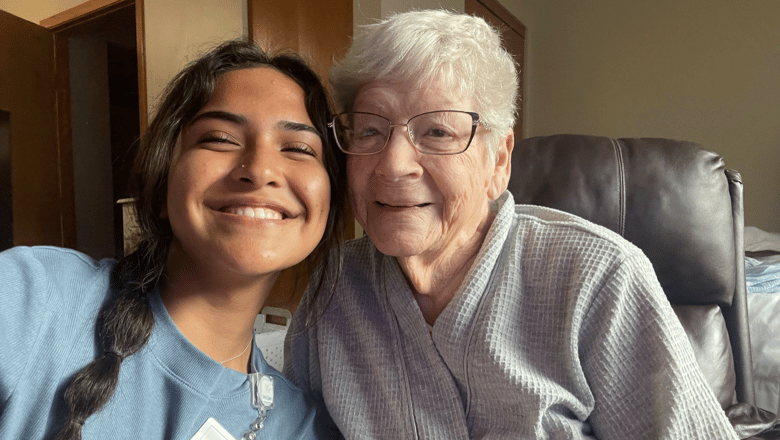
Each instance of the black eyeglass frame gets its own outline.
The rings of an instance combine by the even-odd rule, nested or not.
[[[480,114],[473,112],[458,110],[435,110],[416,115],[408,119],[406,123],[402,124],[395,124],[386,117],[374,113],[366,112],[345,112],[335,115],[332,120],[326,125],[332,129],[338,148],[343,152],[350,155],[366,156],[380,153],[385,149],[391,138],[395,127],[406,127],[406,135],[412,146],[419,152],[423,154],[440,155],[454,155],[463,153],[468,149],[475,135],[477,127],[481,123],[486,130],[492,129],[485,121],[480,120]],[[472,130],[468,141],[463,149],[459,151],[449,152],[441,152],[425,151],[421,150],[411,137],[408,123],[417,117],[435,113],[441,113],[443,112],[453,112],[467,114],[472,117]],[[384,144],[381,148],[376,151],[367,153],[359,153],[346,150],[341,144],[336,127],[336,120],[341,117],[350,114],[363,114],[378,117],[388,121],[390,131]]]

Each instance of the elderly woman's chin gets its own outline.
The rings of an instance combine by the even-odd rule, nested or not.
[[[390,207],[375,203],[353,203],[353,210],[357,219],[376,248],[385,255],[400,258],[419,256],[431,261],[441,258],[449,259],[458,254],[476,251],[492,221],[493,216],[489,210],[487,196],[473,188],[478,186],[473,184],[471,191],[447,191],[448,194],[456,193],[459,197],[430,196],[425,199],[436,199],[445,201],[402,207]],[[469,184],[469,179],[461,179]],[[427,194],[433,191],[423,191]]]
[[[386,255],[396,257],[410,257],[421,254],[428,250],[431,246],[431,231],[412,227],[401,227],[398,225],[381,224],[372,224],[363,226],[368,236],[372,242],[380,252]]]

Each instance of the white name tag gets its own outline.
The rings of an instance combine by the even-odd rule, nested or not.
[[[236,439],[213,418],[209,418],[191,439],[192,440],[234,440]]]
[[[273,408],[274,394],[274,390],[273,379],[268,376],[262,376],[260,379],[259,389],[260,399],[259,399],[262,405],[269,409]]]

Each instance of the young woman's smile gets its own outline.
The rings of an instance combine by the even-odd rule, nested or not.
[[[330,194],[328,175],[324,163],[322,139],[307,114],[302,89],[290,78],[271,68],[252,68],[225,73],[219,80],[211,100],[185,129],[174,156],[168,187],[167,212],[175,237],[171,254],[210,271],[254,277],[289,267],[304,259],[321,240],[327,219]]]

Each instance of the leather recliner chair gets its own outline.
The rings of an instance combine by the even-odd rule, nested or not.
[[[612,139],[604,137],[580,135],[553,135],[516,141],[512,157],[512,170],[509,189],[518,204],[535,204],[570,212],[613,230],[643,250],[654,266],[658,279],[688,335],[700,366],[724,410],[736,402],[755,403],[744,269],[743,234],[743,191],[740,174],[726,169],[721,157],[693,143],[663,139]]]

